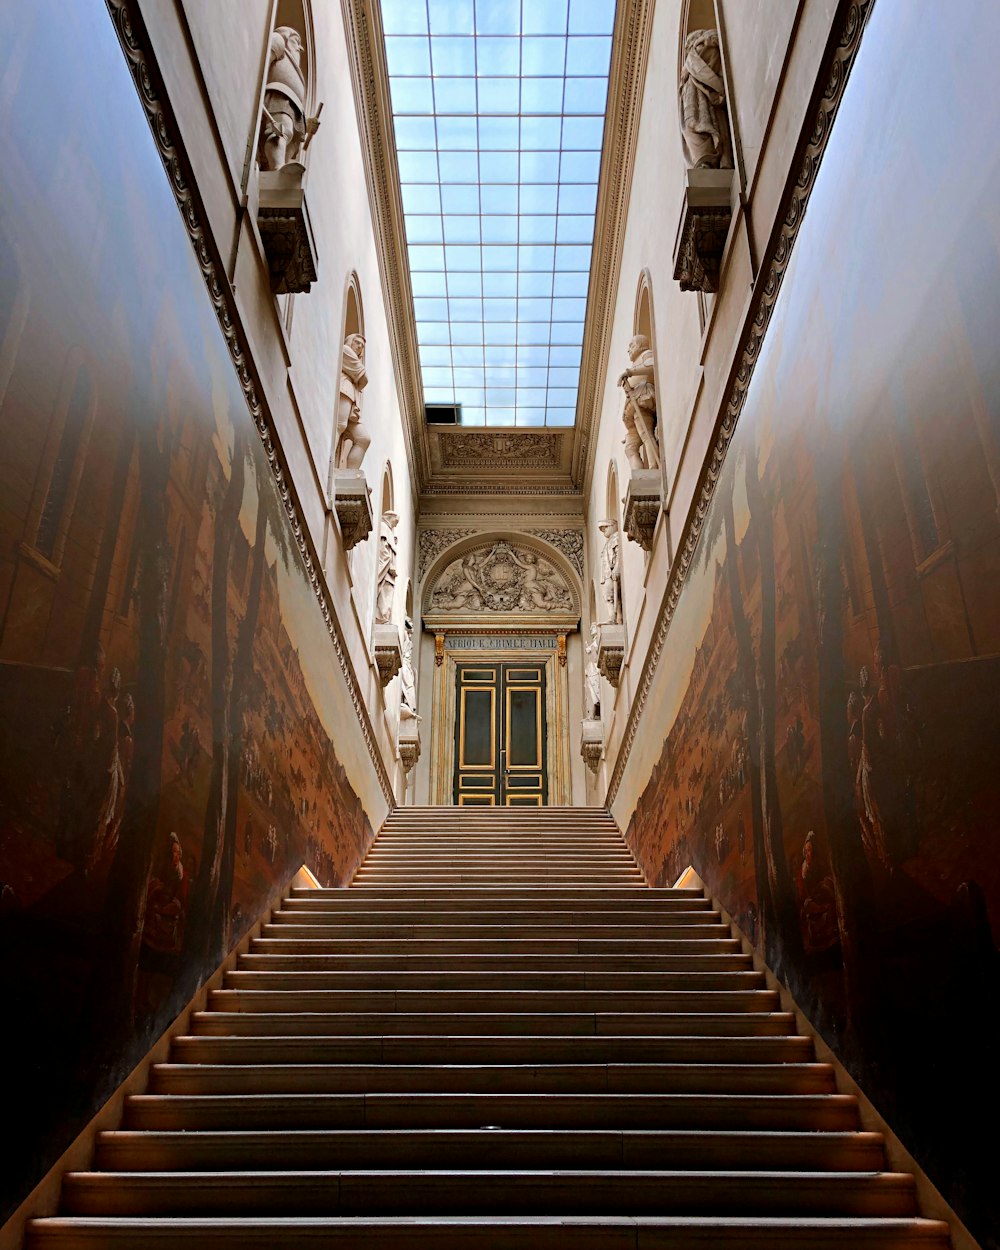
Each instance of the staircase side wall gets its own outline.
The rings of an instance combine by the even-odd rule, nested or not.
[[[756,945],[889,1123],[984,1246],[997,1246],[1000,1209],[979,1127],[998,1105],[996,1066],[986,1062],[987,1005],[998,1001],[1000,749],[1000,385],[996,349],[1000,323],[998,87],[991,56],[1000,39],[1000,15],[990,3],[969,4],[963,17],[877,0],[865,30],[736,426],[671,618],[661,615],[662,658],[647,686],[638,681],[635,732],[619,754],[611,807],[651,882],[668,886],[691,863]]]
[[[10,1144],[0,1184],[0,1220],[18,1204],[242,935],[281,882],[305,859],[324,886],[348,880],[387,810],[386,780],[363,736],[349,670],[317,599],[306,562],[225,339],[225,302],[214,308],[188,232],[198,226],[198,200],[177,211],[184,184],[171,185],[107,8],[42,0],[25,11],[0,13],[0,162],[5,174],[0,229],[0,929],[5,1135]]]

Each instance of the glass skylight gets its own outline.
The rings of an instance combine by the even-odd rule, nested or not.
[[[570,426],[574,423],[616,0],[381,0],[425,404],[461,404],[463,425]]]

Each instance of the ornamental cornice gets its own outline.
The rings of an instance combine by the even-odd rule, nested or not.
[[[208,224],[193,172],[161,80],[146,27],[137,0],[105,0],[171,188],[204,279],[227,346],[309,580],[323,616],[343,676],[355,708],[357,719],[384,796],[390,805],[395,804],[392,783],[376,741],[371,721],[325,582],[318,571],[318,563],[290,479],[271,414],[263,398],[252,354],[241,325],[235,298]]]
[[[686,522],[677,556],[671,567],[652,638],[643,664],[607,792],[606,805],[614,803],[634,743],[679,597],[688,573],[733,434],[740,415],[805,212],[833,128],[833,124],[875,0],[853,0],[843,6],[839,27],[831,32],[832,51],[825,60],[825,85],[799,148],[800,155],[791,168],[798,171],[785,194],[781,227],[772,243],[757,282],[756,310],[746,331],[724,414],[719,422],[699,494]]]
[[[617,5],[608,91],[608,99],[597,206],[596,221],[584,332],[572,474],[577,486],[586,481],[592,465],[593,435],[598,427],[620,275],[627,212],[631,193],[640,116],[650,45],[655,0],[631,0]]]

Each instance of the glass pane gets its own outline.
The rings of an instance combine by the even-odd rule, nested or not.
[[[540,747],[541,743],[539,690],[515,690],[508,690],[510,726],[507,747],[507,761],[509,766],[541,767]]]
[[[471,38],[449,37],[436,37],[431,39],[431,54],[434,74],[438,76],[474,76],[476,72],[475,40]]]
[[[385,40],[387,67],[390,78],[401,75],[426,76],[430,74],[431,65],[429,40],[425,37],[415,36],[387,36]]]
[[[463,748],[462,763],[466,765],[476,765],[493,766],[494,760],[495,738],[493,715],[494,690],[467,688],[462,691],[463,712],[462,729]]]
[[[510,76],[517,77],[520,72],[520,40],[516,38],[492,37],[476,38],[476,49],[478,73],[481,76],[493,76],[497,77]]]

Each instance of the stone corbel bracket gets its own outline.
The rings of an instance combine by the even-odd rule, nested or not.
[[[656,527],[662,504],[660,470],[632,470],[624,500],[623,527],[629,539],[637,543],[646,551],[651,551]]]
[[[604,745],[603,724],[601,720],[586,719],[582,720],[581,746],[580,752],[586,766],[595,776],[604,756]]]
[[[308,292],[312,282],[317,279],[317,254],[302,182],[304,171],[302,166],[294,162],[279,170],[260,170],[259,175],[257,220],[269,269],[271,288],[274,294]]]
[[[414,728],[411,732],[401,732],[398,741],[398,751],[400,760],[406,774],[410,773],[420,757],[421,751],[421,744],[418,731]]]
[[[614,688],[618,687],[625,651],[625,637],[623,625],[604,622],[598,626],[598,642],[597,663],[598,671]]]
[[[384,688],[400,673],[402,665],[402,651],[399,629],[394,623],[375,624],[374,655],[379,674],[380,684]]]
[[[674,277],[683,291],[699,290],[710,293],[718,292],[721,264],[732,216],[732,186],[734,170],[730,169],[695,169],[687,170],[684,199],[674,252]]]
[[[374,518],[371,504],[369,487],[363,473],[352,470],[339,470],[334,473],[332,506],[338,518],[345,550],[349,550],[367,539],[372,531]]]

